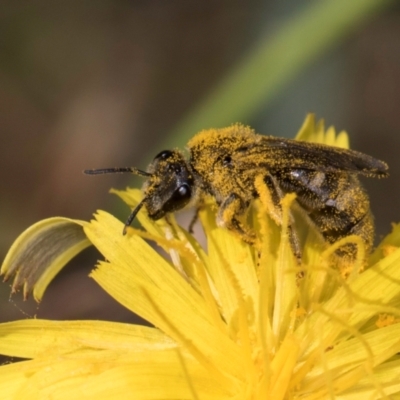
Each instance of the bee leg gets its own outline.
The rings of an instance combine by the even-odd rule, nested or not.
[[[193,234],[193,230],[194,226],[198,220],[199,218],[199,213],[201,209],[201,206],[197,206],[194,213],[193,217],[192,217],[188,227],[188,232],[192,234]]]
[[[219,209],[217,217],[217,221],[218,225],[227,228],[227,229],[237,233],[245,243],[254,244],[256,239],[254,233],[250,232],[237,218],[237,216],[243,216],[248,207],[248,203],[247,205],[236,193],[232,193],[221,203]]]
[[[300,241],[297,233],[295,229],[290,225],[289,225],[288,229],[289,239],[290,245],[298,263],[300,264],[302,259],[302,254],[300,245]]]
[[[194,214],[192,217],[188,227],[188,232],[192,234],[193,234],[193,230],[194,226],[198,220],[199,218],[199,213],[203,207],[204,203],[204,202],[203,198],[200,198],[197,202]]]
[[[265,176],[259,176],[256,178],[255,185],[261,201],[270,217],[278,226],[282,226],[282,214],[281,201],[285,195],[272,175],[267,175]],[[299,264],[301,261],[302,255],[299,238],[297,233],[293,226],[294,219],[291,213],[289,215],[289,222],[288,231],[289,241],[293,252]]]

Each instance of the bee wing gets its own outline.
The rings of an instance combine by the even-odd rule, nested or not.
[[[257,167],[265,168],[269,170],[296,169],[318,170],[324,172],[346,172],[360,174],[372,177],[384,177],[388,175],[388,165],[384,162],[362,153],[353,150],[319,144],[259,135],[259,139],[249,146],[237,149],[235,160],[241,167],[245,169]]]

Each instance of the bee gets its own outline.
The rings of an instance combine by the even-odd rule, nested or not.
[[[246,243],[254,244],[256,240],[255,234],[248,227],[245,221],[246,212],[255,198],[264,199],[267,212],[277,225],[282,225],[281,199],[288,193],[296,193],[296,205],[318,231],[326,242],[331,243],[349,235],[358,235],[364,240],[367,251],[372,247],[374,236],[374,227],[368,196],[357,179],[360,174],[369,177],[385,177],[389,174],[387,164],[368,155],[356,151],[325,145],[256,134],[251,128],[236,123],[228,128],[205,130],[195,135],[187,144],[188,158],[180,150],[166,150],[158,153],[146,171],[130,167],[86,170],[86,174],[129,172],[145,177],[142,200],[131,213],[124,226],[124,235],[140,209],[144,207],[151,219],[156,220],[185,207],[190,203],[200,204],[205,195],[211,195],[218,205],[217,220],[218,225],[238,234]],[[288,233],[295,257],[301,258],[301,250],[292,215]]]

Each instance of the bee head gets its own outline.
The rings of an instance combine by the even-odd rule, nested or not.
[[[150,176],[143,185],[143,189],[144,197],[142,201],[148,213],[149,217],[155,220],[162,218],[167,213],[176,211],[184,207],[191,201],[194,184],[194,179],[187,162],[182,153],[176,150],[172,151],[167,150],[159,153],[150,165],[148,169]]]
[[[130,172],[147,178],[143,186],[143,198],[139,204],[133,209],[125,224],[123,234],[126,234],[126,228],[132,223],[140,209],[144,206],[150,218],[157,220],[165,216],[167,213],[176,211],[186,206],[192,198],[194,186],[194,179],[189,166],[182,153],[176,150],[171,151],[167,150],[159,153],[150,165],[147,171],[143,171],[135,168],[113,168],[89,170],[85,170],[84,173],[93,175],[97,174]]]

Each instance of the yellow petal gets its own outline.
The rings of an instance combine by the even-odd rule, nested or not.
[[[355,333],[349,331],[349,327],[361,327],[369,321],[373,316],[383,312],[391,312],[393,307],[397,307],[400,288],[400,249],[399,249],[357,276],[353,281],[340,288],[333,297],[320,307],[316,306],[316,311],[299,326],[296,333],[307,349],[307,355],[326,339],[326,347],[333,343],[337,337],[343,333],[348,336]],[[319,341],[315,341],[315,333],[322,329],[318,334]]]
[[[160,331],[156,329],[137,325],[98,321],[55,321],[32,319],[0,324],[0,354],[24,358],[34,358],[45,354],[60,354],[81,349],[108,349],[122,351],[139,351],[154,349],[176,348],[177,344]]]
[[[400,224],[393,224],[391,233],[385,237],[376,249],[371,256],[369,260],[370,266],[376,263],[385,256],[388,248],[390,248],[393,250],[400,247]]]
[[[308,114],[305,120],[296,137],[296,140],[298,140],[329,145],[349,149],[349,142],[347,133],[343,131],[336,135],[335,129],[332,126],[325,131],[324,120],[321,120],[316,123],[315,116],[314,114]]]
[[[12,275],[15,275],[12,287],[14,292],[23,284],[24,298],[33,290],[34,297],[38,302],[42,297],[44,292],[48,285],[55,276],[65,265],[65,264],[77,254],[90,245],[82,229],[85,222],[81,221],[58,217],[43,220],[31,226],[18,237],[10,249],[5,259],[1,268],[1,274],[5,275],[5,280],[9,279]]]
[[[131,235],[122,236],[121,232],[122,224],[108,213],[100,212],[97,216],[97,221],[92,221],[85,229],[86,234],[95,245],[104,255],[110,263],[102,263],[92,274],[93,278],[112,296],[122,304],[158,327],[179,343],[190,348],[202,362],[209,363],[209,367],[216,366],[230,375],[239,377],[243,374],[239,349],[225,334],[214,325],[213,318],[205,301],[176,270],[139,237]]]
[[[45,398],[50,395],[56,398],[70,398],[75,395],[81,398],[101,398],[130,398],[133,394],[137,399],[182,398],[193,398],[193,392],[202,398],[225,398],[224,391],[219,380],[213,379],[211,374],[184,351],[177,349],[176,343],[154,328],[107,322],[93,321],[83,321],[67,322],[36,320],[25,320],[0,325],[0,353],[23,357],[37,357],[34,361],[20,363],[0,368],[0,386],[3,398]]]
[[[206,227],[205,229],[207,233],[209,262],[208,261],[209,272],[217,290],[225,319],[229,322],[238,308],[238,297],[248,297],[252,299],[254,309],[258,307],[259,294],[258,291],[258,280],[255,265],[254,257],[251,247],[226,229],[217,227],[214,213],[206,209],[202,216],[203,223]]]
[[[336,396],[335,399],[340,400],[354,400],[377,399],[383,399],[385,395],[389,399],[398,399],[400,391],[400,358],[396,360],[383,364],[374,369],[372,377],[367,374],[363,375],[366,376],[350,389],[343,392]],[[394,394],[397,396],[390,397]]]
[[[7,399],[18,399],[17,394],[22,386],[26,384],[27,378],[22,372],[22,364],[28,362],[20,362],[6,365],[2,365],[0,369],[0,386],[1,394],[2,398]],[[38,397],[35,393],[31,393],[30,399],[38,399]]]
[[[327,385],[326,372],[329,371],[329,379],[332,381],[340,381],[345,384],[347,374],[347,380],[352,386],[362,378],[369,370],[370,376],[370,384],[372,378],[375,374],[375,370],[378,366],[394,356],[400,351],[400,324],[398,324],[379,329],[363,335],[358,336],[346,341],[342,341],[337,345],[327,351],[321,353],[319,362],[315,360],[315,366],[307,375],[303,381],[301,390],[307,392],[313,392],[319,390]]]
[[[154,286],[176,297],[193,309],[197,309],[197,314],[202,314],[205,318],[207,315],[204,305],[204,301],[194,290],[190,290],[190,286],[164,258],[154,251],[154,249],[138,236],[133,234],[122,235],[122,223],[112,216],[104,212],[99,212],[96,216],[97,220],[92,222],[85,227],[85,231],[88,237],[110,263],[118,266],[123,271],[130,275],[123,278],[122,283],[125,279],[129,279],[128,284],[134,285],[135,279],[140,279],[142,284],[149,286]],[[135,307],[134,302],[129,298],[125,299]],[[92,274],[96,275],[96,271]]]
[[[210,369],[216,368],[234,376],[241,376],[243,372],[241,368],[241,359],[239,350],[230,339],[219,330],[207,319],[198,312],[198,308],[192,306],[175,295],[171,294],[170,291],[150,286],[146,282],[134,277],[134,272],[129,273],[121,268],[112,264],[103,264],[91,274],[95,280],[113,297],[118,301],[158,327],[181,345],[189,349],[200,361],[205,363]],[[201,302],[198,306],[201,310]]]
[[[225,388],[192,358],[182,355],[176,350],[167,350],[135,352],[119,352],[106,350],[100,351],[83,351],[73,352],[55,357],[49,357],[23,362],[2,367],[0,375],[0,387],[2,391],[2,398],[28,399],[44,399],[48,398],[65,399],[77,398],[82,399],[141,399],[145,400],[168,399],[229,399],[229,389]]]

